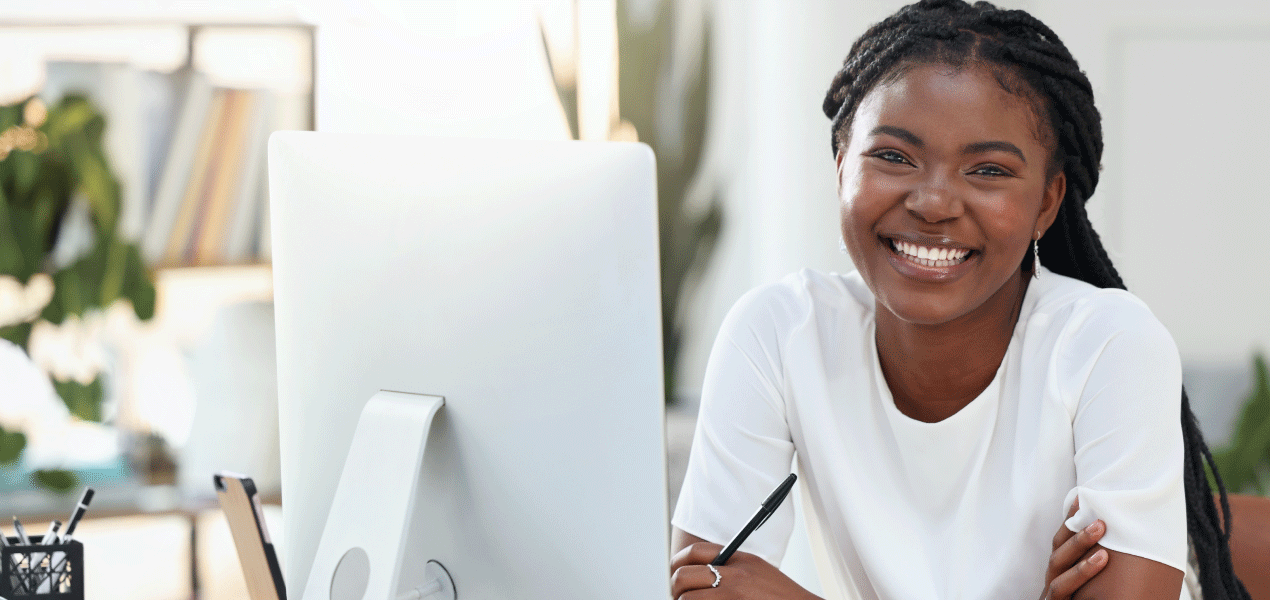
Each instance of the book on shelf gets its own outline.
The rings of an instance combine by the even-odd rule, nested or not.
[[[211,162],[216,155],[223,136],[226,107],[231,100],[226,90],[215,90],[208,114],[204,120],[197,147],[190,168],[190,172],[184,183],[180,198],[176,219],[168,231],[155,233],[167,238],[159,263],[169,265],[180,265],[185,263],[185,250],[196,218],[199,212]]]
[[[142,252],[147,264],[158,264],[163,258],[171,232],[179,214],[184,193],[198,149],[203,130],[207,128],[213,101],[213,89],[205,76],[196,72],[189,75],[184,98],[174,126],[166,157],[151,205],[150,216],[142,241]]]
[[[245,90],[226,90],[227,97],[222,126],[219,132],[221,137],[207,166],[207,180],[199,192],[198,211],[184,249],[184,263],[195,265],[208,265],[222,262],[223,246],[222,240],[226,232],[225,223],[231,210],[232,193],[244,170],[243,161],[249,114],[254,104],[254,94]]]
[[[222,255],[225,262],[232,264],[247,262],[252,259],[257,247],[258,232],[268,225],[262,219],[262,214],[266,209],[266,155],[268,138],[276,104],[274,94],[263,91],[256,96],[247,131],[241,176],[233,193],[233,200],[224,235],[218,239],[224,243]],[[263,258],[268,255],[257,251],[256,257]]]
[[[308,100],[300,96],[285,97],[267,90],[218,88],[197,77],[192,80],[173,135],[170,150],[156,193],[143,247],[148,263],[161,266],[191,266],[247,263],[267,259],[267,194],[265,159],[268,134],[279,128],[304,129]]]
[[[250,259],[251,248],[245,245],[232,257],[229,252],[230,235],[244,235],[232,228],[249,229],[258,226],[256,219],[259,191],[255,181],[264,169],[265,157],[262,149],[267,145],[273,96],[266,91],[242,92],[231,124],[232,136],[208,204],[197,241],[193,248],[195,265],[242,262]]]

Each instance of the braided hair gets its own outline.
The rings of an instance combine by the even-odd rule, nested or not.
[[[1041,22],[1022,10],[1002,10],[984,0],[971,5],[961,0],[920,0],[869,28],[854,44],[826,94],[822,110],[833,121],[831,143],[835,155],[846,146],[853,115],[864,96],[879,84],[897,80],[914,65],[943,64],[958,68],[970,65],[987,69],[1006,91],[1031,100],[1039,125],[1038,140],[1052,148],[1048,177],[1064,171],[1068,184],[1056,220],[1038,242],[1041,263],[1054,272],[1078,279],[1098,287],[1126,289],[1088,218],[1085,207],[1098,182],[1103,145],[1100,115],[1094,105],[1091,83],[1056,34]],[[1181,392],[1181,418],[1184,446],[1184,481],[1189,539],[1198,561],[1200,583],[1205,600],[1248,599],[1248,593],[1233,572],[1229,548],[1230,514],[1227,495],[1183,388]],[[1219,514],[1204,466],[1212,470],[1221,509]],[[1031,269],[1034,254],[1029,246],[1022,264],[1025,272]]]

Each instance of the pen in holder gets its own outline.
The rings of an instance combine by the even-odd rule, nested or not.
[[[64,543],[42,544],[43,536],[31,536],[31,544],[21,545],[17,537],[7,537],[8,544],[0,548],[0,597],[10,600],[84,600],[83,575],[83,546],[77,539]]]

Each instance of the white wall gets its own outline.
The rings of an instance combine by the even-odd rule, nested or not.
[[[473,3],[451,0],[410,1],[406,0],[298,0],[309,18],[318,25],[316,107],[318,131],[480,137],[511,139],[569,139],[568,127],[555,96],[532,2],[489,0]]]

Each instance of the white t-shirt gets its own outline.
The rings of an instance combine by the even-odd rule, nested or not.
[[[1030,284],[1008,350],[991,384],[971,403],[944,421],[925,424],[898,411],[878,363],[875,337],[875,298],[857,273],[838,275],[805,270],[747,293],[728,314],[711,353],[689,465],[672,524],[707,541],[726,544],[789,471],[795,455],[810,528],[826,590],[864,599],[1031,599],[1040,595],[1052,538],[1077,493],[1081,510],[1067,523],[1074,531],[1100,517],[1108,524],[1102,546],[1185,570],[1188,556],[1180,417],[1181,372],[1178,351],[1169,333],[1140,300],[1124,290],[1102,289],[1044,270]],[[779,565],[794,522],[789,502],[740,548]]]

